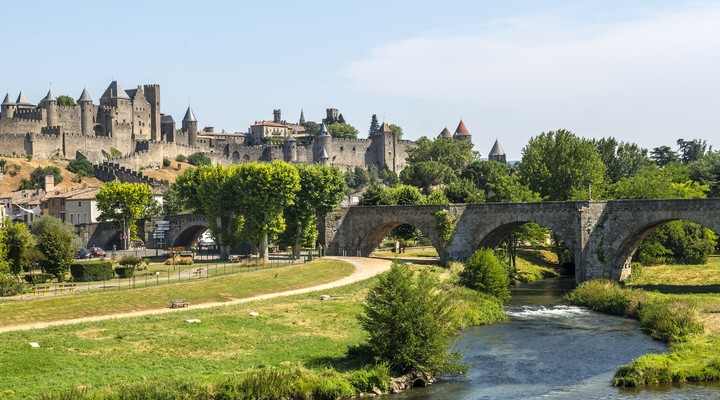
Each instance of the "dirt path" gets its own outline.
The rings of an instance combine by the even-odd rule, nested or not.
[[[29,324],[0,327],[0,333],[13,331],[45,328],[52,326],[65,325],[134,317],[179,312],[223,306],[227,306],[259,300],[305,293],[329,289],[368,279],[388,270],[390,266],[390,261],[381,259],[349,257],[326,257],[347,262],[355,266],[355,273],[333,282],[289,291],[267,294],[224,302],[215,302],[203,303],[184,308],[166,308],[97,316]]]

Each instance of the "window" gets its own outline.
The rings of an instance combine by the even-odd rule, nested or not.
[[[78,201],[78,207],[79,209],[82,205],[81,201]]]
[[[65,204],[65,198],[61,198],[60,200],[60,204],[63,205]]]

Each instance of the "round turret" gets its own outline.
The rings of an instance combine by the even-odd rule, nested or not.
[[[283,156],[285,162],[297,162],[297,141],[291,134],[285,137],[283,144]]]
[[[86,88],[84,88],[82,93],[77,101],[80,106],[81,110],[81,131],[82,135],[90,136],[93,132],[92,126],[92,100]]]
[[[3,119],[9,119],[13,118],[15,112],[15,108],[16,108],[15,104],[11,99],[10,100],[9,93],[7,93],[1,105],[1,110],[2,110],[1,114]]]
[[[197,126],[197,120],[193,112],[189,106],[182,121],[182,130],[186,132],[188,137],[188,144],[191,146],[196,146],[198,133]]]
[[[316,136],[315,136],[313,152],[314,154],[314,161],[318,162],[322,162],[323,152],[325,156],[332,152],[332,137],[329,133],[324,123],[323,123],[320,130]]]
[[[57,100],[53,94],[51,90],[49,90],[45,98],[41,101],[41,105],[47,110],[47,127],[58,126],[58,119]]]

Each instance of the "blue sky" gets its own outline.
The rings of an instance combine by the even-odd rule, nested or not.
[[[436,135],[446,126],[453,132],[461,116],[472,134],[475,147],[485,157],[497,137],[511,159],[519,159],[527,140],[543,131],[565,128],[585,137],[612,136],[650,148],[665,145],[674,147],[677,139],[701,138],[720,149],[720,2],[687,1],[418,1],[272,1],[187,1],[60,2],[42,1],[3,4],[0,20],[4,34],[0,89],[14,97],[22,88],[33,102],[45,96],[51,82],[55,95],[66,94],[76,98],[86,86],[96,102],[113,78],[127,89],[150,82],[162,85],[162,110],[180,121],[189,102],[200,123],[229,131],[244,131],[256,120],[271,119],[273,108],[281,108],[285,120],[296,121],[302,108],[307,120],[321,120],[327,107],[339,108],[347,120],[366,136],[371,115],[402,126],[408,139]]]

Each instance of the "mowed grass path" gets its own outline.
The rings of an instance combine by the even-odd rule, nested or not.
[[[56,393],[72,387],[92,386],[149,379],[192,380],[202,382],[212,382],[247,369],[265,365],[298,364],[318,368],[339,364],[349,345],[360,343],[364,335],[356,319],[368,287],[374,279],[322,292],[333,297],[329,300],[320,300],[317,292],[208,309],[189,310],[185,312],[62,326],[36,330],[9,332],[0,335],[0,399],[38,398],[42,393]],[[31,348],[28,342],[38,342],[42,348]],[[201,323],[186,323],[186,319],[200,319]],[[257,317],[249,316],[252,311],[260,313]]]
[[[192,282],[113,292],[82,294],[22,302],[0,304],[0,326],[4,327],[103,315],[107,315],[169,307],[171,300],[180,298],[188,300],[191,305],[212,302],[220,302],[301,288],[331,282],[352,274],[354,267],[347,263],[341,261],[321,259],[308,264],[250,272],[224,276]]]

